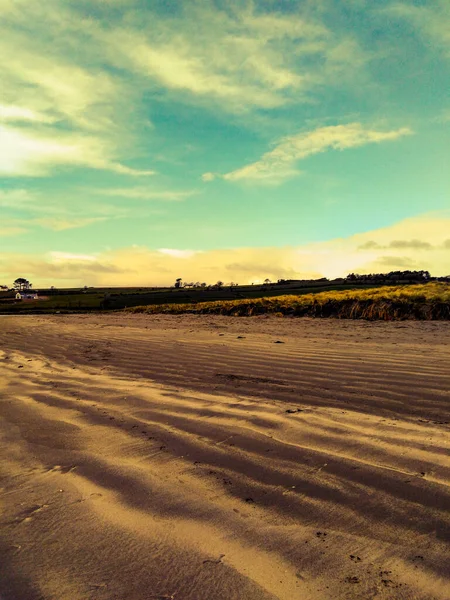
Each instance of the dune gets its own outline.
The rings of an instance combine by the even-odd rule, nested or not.
[[[180,600],[318,600],[362,599],[449,600],[450,589],[450,322],[373,322],[262,317],[244,318],[197,315],[143,315],[107,313],[90,315],[0,316],[0,599],[5,600],[165,599]]]

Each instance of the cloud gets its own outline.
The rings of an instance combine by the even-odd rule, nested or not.
[[[306,100],[309,93],[324,84],[340,84],[343,74],[358,72],[366,54],[349,31],[339,35],[327,28],[311,8],[299,5],[287,15],[281,10],[266,11],[251,0],[241,3],[224,3],[220,9],[214,1],[180,3],[175,10],[159,11],[149,3],[145,10],[133,2],[114,2],[114,10],[109,10],[111,3],[96,3],[96,11],[91,10],[90,3],[77,3],[48,0],[44,3],[16,0],[15,9],[3,10],[3,27],[0,31],[0,54],[2,58],[2,80],[9,103],[71,122],[84,129],[102,131],[122,120],[131,102],[138,106],[143,91],[164,91],[186,102],[203,102],[229,112],[245,112],[256,108],[271,109],[288,103]]]
[[[213,181],[218,175],[220,178],[220,175],[211,172],[207,172],[202,175],[201,178],[204,182],[208,182]]]
[[[107,196],[144,200],[173,201],[182,201],[192,196],[197,193],[196,190],[162,190],[150,189],[146,187],[131,187],[127,188],[115,188],[91,190],[95,193]]]
[[[43,218],[38,218],[33,220],[32,223],[47,229],[50,229],[57,232],[72,229],[85,227],[94,223],[98,223],[107,220],[107,217],[85,217],[71,218],[45,217]]]
[[[399,269],[412,270],[420,269],[420,263],[416,262],[418,261],[408,257],[388,256],[382,256],[375,261],[382,267],[387,267],[391,270]]]
[[[425,269],[436,275],[447,275],[450,256],[450,247],[448,243],[448,232],[450,228],[450,211],[437,214],[427,214],[401,221],[391,226],[343,238],[288,247],[239,248],[204,250],[200,252],[178,248],[153,250],[142,246],[103,251],[95,254],[72,253],[60,251],[40,256],[3,252],[0,258],[0,278],[5,281],[13,281],[19,272],[36,282],[37,287],[46,285],[69,286],[93,285],[108,286],[172,285],[177,277],[190,281],[202,281],[213,283],[220,279],[225,282],[235,281],[241,283],[262,282],[267,278],[275,281],[279,278],[290,279],[346,276],[349,272],[369,273],[403,269]],[[409,248],[408,257],[404,253],[405,248],[391,248],[391,243],[402,239],[419,241],[432,246],[425,251],[417,244]],[[363,253],[360,248],[369,242],[375,243]]]
[[[56,251],[49,252],[49,256],[53,262],[60,262],[73,261],[82,262],[84,261],[93,262],[97,260],[97,255],[77,254],[73,253]]]
[[[52,117],[34,111],[29,108],[19,106],[7,105],[0,105],[0,122],[12,121],[15,122],[28,121],[40,123],[48,123],[53,121]]]
[[[69,122],[79,128],[97,131],[113,125],[118,101],[123,96],[121,82],[102,69],[93,50],[93,45],[83,31],[83,23],[75,25],[73,20],[75,16],[63,3],[49,0],[45,7],[37,3],[23,3],[23,10],[11,13],[0,28],[0,52],[3,60],[0,69],[2,80],[2,97],[7,100],[9,106],[20,107],[20,112],[34,120],[55,120]],[[87,51],[91,56],[91,61],[83,66]]]
[[[128,19],[127,27],[118,27],[111,31],[98,30],[97,35],[112,62],[131,70],[171,92],[185,92],[197,99],[207,99],[220,105],[223,110],[240,112],[254,107],[269,109],[283,105],[294,93],[298,99],[318,83],[320,76],[316,66],[315,73],[304,63],[312,57],[323,56],[337,44],[325,27],[312,19],[302,18],[298,13],[287,16],[277,12],[258,13],[252,1],[241,7],[230,5],[221,10],[206,1],[201,4],[191,3],[177,15],[169,17],[140,14],[141,23]]]
[[[4,124],[0,133],[0,174],[15,176],[44,176],[61,166],[80,167],[107,170],[131,176],[152,174],[152,169],[139,170],[124,165],[120,159],[125,155],[132,159],[136,149],[134,123],[130,123],[130,104],[134,107],[133,115],[140,112],[139,94],[124,75],[109,69],[91,31],[96,22],[78,14],[69,3],[49,0],[45,4],[20,0],[15,0],[10,9],[5,9],[3,1],[0,23],[0,79],[2,83],[2,104],[0,108],[0,124]]]
[[[411,130],[405,127],[397,130],[385,131],[364,128],[362,124],[357,122],[344,125],[321,127],[309,132],[304,132],[283,138],[276,145],[274,149],[266,153],[257,161],[231,172],[218,176],[229,181],[250,181],[271,182],[277,183],[300,172],[295,167],[295,163],[315,154],[331,149],[340,150],[362,146],[367,144],[395,140],[406,135],[412,134]],[[211,173],[205,173],[203,177],[204,181],[211,181],[215,175]]]
[[[367,56],[352,33],[333,31],[321,22],[319,13],[308,6],[298,6],[287,15],[281,10],[263,10],[256,2],[226,3],[220,9],[214,1],[182,3],[172,11],[159,11],[150,2],[145,10],[133,0],[122,2],[97,2],[93,11],[90,2],[3,0],[1,4],[0,35],[0,78],[2,85],[0,160],[0,174],[6,176],[48,176],[62,167],[99,169],[130,176],[151,175],[153,168],[135,169],[132,164],[147,143],[142,134],[142,123],[149,123],[149,97],[157,103],[167,99],[245,116],[241,122],[250,123],[248,115],[310,100],[313,93],[325,86],[341,85],[347,73],[358,73]],[[127,155],[131,165],[122,164]]]
[[[22,188],[16,189],[8,189],[0,190],[0,207],[5,208],[15,208],[28,207],[35,199],[34,195],[27,190]]]
[[[199,251],[174,249],[162,248],[156,250],[161,254],[177,258],[181,258],[183,259],[190,258],[199,253]]]
[[[2,218],[0,224],[0,237],[14,237],[26,233],[28,230],[20,220],[14,219]]]
[[[384,246],[380,245],[373,241],[369,241],[365,243],[358,247],[358,250],[386,249],[413,249],[428,250],[433,248],[432,244],[428,242],[422,240],[416,239],[410,240],[394,240],[390,241],[388,245]]]
[[[442,47],[450,59],[450,6],[447,0],[434,0],[431,3],[422,5],[415,5],[402,2],[395,3],[381,10],[410,21],[427,41],[431,41],[435,47]]]
[[[428,242],[420,240],[415,239],[413,240],[394,240],[389,243],[389,248],[407,248],[427,250],[432,248],[432,245]]]
[[[360,250],[367,250],[380,249],[382,248],[379,244],[372,240],[370,240],[359,246],[358,247],[357,249]]]
[[[162,209],[151,207],[143,200],[151,200],[164,202],[183,201],[194,194],[196,190],[153,190],[143,186],[126,188],[76,188],[62,194],[57,190],[44,194],[38,187],[22,188],[15,188],[0,190],[0,207],[5,217],[14,218],[23,226],[36,230],[36,226],[57,232],[99,224],[108,220],[114,220],[123,218],[144,219],[156,214],[165,214]],[[117,204],[109,199],[114,197],[136,199],[139,203],[123,203]]]
[[[53,132],[38,133],[21,128],[15,128],[0,125],[0,175],[7,176],[42,176],[47,174],[56,167],[81,166],[112,171],[117,173],[138,176],[154,175],[154,171],[134,169],[115,161],[111,155],[114,151],[101,143],[99,139],[85,135],[57,133]]]

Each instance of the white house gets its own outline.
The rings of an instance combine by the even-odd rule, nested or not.
[[[19,292],[15,295],[16,300],[35,300],[39,299],[38,294],[35,292],[29,293],[31,292]]]

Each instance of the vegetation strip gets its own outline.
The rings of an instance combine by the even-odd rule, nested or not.
[[[158,313],[175,314],[191,313],[198,314],[217,314],[233,316],[251,316],[265,314],[274,314],[280,316],[297,316],[343,318],[375,320],[402,320],[406,319],[427,320],[439,320],[450,319],[450,285],[442,282],[432,282],[426,284],[386,287],[358,290],[331,291],[312,294],[292,295],[222,301],[181,304],[164,304],[132,307],[124,310],[128,312],[152,314]]]

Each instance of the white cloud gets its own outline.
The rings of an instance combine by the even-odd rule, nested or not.
[[[217,176],[217,174],[215,173],[209,172],[202,174],[201,179],[205,182],[209,182],[214,180]]]
[[[181,201],[194,195],[197,191],[193,190],[160,190],[150,189],[146,187],[131,187],[127,188],[115,188],[91,190],[95,193],[107,196],[128,198],[132,199],[147,200],[176,201]]]
[[[28,207],[31,205],[35,198],[33,194],[27,190],[22,188],[16,189],[8,189],[0,190],[0,208],[13,208],[15,209],[24,207]]]
[[[220,103],[225,110],[240,111],[253,107],[272,108],[284,104],[289,96],[295,93],[298,99],[318,78],[317,73],[311,78],[305,67],[299,64],[304,57],[325,54],[334,43],[325,27],[313,22],[307,21],[295,14],[289,17],[278,14],[257,15],[251,2],[247,4],[247,9],[234,10],[230,7],[226,10],[218,10],[208,1],[199,6],[189,5],[180,18],[148,17],[143,28],[142,24],[128,22],[128,28],[118,28],[113,31],[98,30],[97,34],[104,46],[110,60],[119,65],[124,65],[169,90],[183,90],[197,97],[207,98]]]
[[[37,2],[25,0],[3,0],[1,4],[0,39],[0,79],[2,83],[2,104],[0,108],[0,122],[16,126],[3,131],[2,136],[13,151],[5,153],[1,147],[0,173],[14,175],[47,175],[60,166],[85,167],[110,170],[126,175],[149,175],[153,169],[136,170],[122,164],[124,155],[133,158],[140,150],[137,141],[143,130],[137,125],[149,121],[148,110],[143,111],[142,98],[154,94],[169,94],[178,100],[236,113],[246,113],[254,109],[269,109],[306,100],[309,94],[324,84],[340,83],[344,73],[357,73],[365,55],[351,34],[334,34],[304,7],[299,7],[288,16],[279,11],[263,12],[251,1],[241,4],[225,3],[225,8],[219,10],[214,2],[181,3],[180,10],[171,15],[156,14],[151,10],[135,10],[134,2],[116,2],[114,15],[99,4],[97,15],[86,9],[85,4],[56,0]],[[26,124],[26,130],[16,127]]]
[[[0,107],[0,123],[6,123],[0,134],[0,173],[7,175],[49,175],[58,165],[110,170],[125,175],[146,175],[152,173],[152,169],[137,170],[123,164],[121,158],[126,155],[133,159],[135,144],[134,123],[129,123],[130,107],[134,105],[133,116],[139,113],[139,95],[134,86],[129,84],[124,77],[107,69],[102,51],[92,34],[90,23],[68,3],[50,0],[44,3],[15,0],[7,9],[2,1],[2,18],[0,22],[0,79],[2,83],[2,103]],[[91,19],[92,29],[96,28],[95,19]]]
[[[38,133],[22,128],[15,128],[0,125],[0,174],[7,176],[41,176],[47,174],[54,168],[60,166],[81,166],[112,171],[118,173],[137,176],[148,175],[153,175],[154,171],[133,169],[115,161],[112,157],[114,150],[103,144],[100,139],[86,135],[57,133],[46,130],[45,133]]]
[[[25,107],[10,105],[0,105],[0,122],[9,121],[29,121],[41,123],[48,123],[53,121],[52,117],[37,112]]]
[[[266,153],[257,161],[236,170],[223,175],[216,175],[212,173],[206,173],[202,176],[204,181],[210,181],[217,176],[229,181],[247,180],[276,183],[300,173],[295,167],[295,163],[315,154],[331,149],[338,150],[343,150],[368,144],[394,140],[406,135],[413,133],[408,127],[389,131],[382,131],[366,128],[360,123],[350,123],[352,124],[323,127],[309,132],[304,132],[281,139],[276,145],[274,149]]]
[[[199,253],[199,251],[187,250],[161,248],[157,250],[161,254],[176,258],[181,258],[183,259],[190,258]]]
[[[64,231],[70,229],[80,228],[107,220],[107,217],[97,217],[45,217],[32,220],[30,224],[36,224],[44,228],[50,229],[54,231]]]
[[[433,0],[433,2],[421,6],[409,4],[402,2],[395,3],[381,10],[400,17],[409,20],[427,40],[432,42],[434,47],[442,47],[450,58],[450,3],[446,0]]]
[[[25,33],[8,27],[2,49],[6,58],[5,79],[21,89],[31,103],[37,100],[24,83],[39,87],[41,101],[63,116],[85,127],[112,125],[123,111],[115,110],[119,101],[123,110],[131,97],[135,102],[139,91],[159,87],[174,92],[184,101],[188,100],[186,93],[199,100],[206,99],[228,111],[241,112],[255,107],[273,108],[289,102],[302,100],[309,91],[324,83],[336,82],[340,73],[357,71],[365,54],[351,34],[335,35],[303,6],[288,15],[275,11],[264,13],[251,1],[238,5],[231,3],[220,9],[212,2],[180,4],[180,10],[170,15],[154,14],[152,10],[134,10],[132,3],[119,4],[116,16],[105,20],[83,12],[82,6],[47,0],[46,5],[23,3],[25,16],[16,10],[9,24],[23,24],[32,19],[36,35],[32,39]],[[105,70],[104,65],[117,68],[114,76]],[[45,49],[51,43],[55,50],[50,57]],[[350,44],[353,52],[341,52]],[[133,86],[128,85],[133,72]],[[77,64],[71,58],[75,53]],[[128,79],[122,76],[126,70]]]
[[[81,45],[83,27],[78,26],[78,31],[72,24],[76,16],[60,3],[56,4],[49,0],[49,8],[30,2],[22,12],[17,12],[0,27],[0,53],[2,57],[0,72],[2,79],[2,98],[7,100],[7,106],[20,107],[22,114],[39,115],[41,119],[30,120],[64,120],[82,129],[97,131],[114,125],[115,107],[124,94],[120,82],[104,71],[98,64],[96,54],[91,54],[90,65],[85,67],[81,64],[86,50],[92,53],[95,49],[88,35],[84,42],[84,46],[76,45],[77,38]],[[49,38],[49,31],[53,32],[53,38]]]

